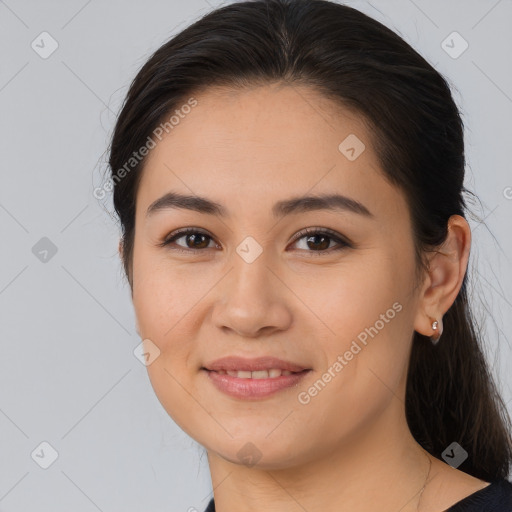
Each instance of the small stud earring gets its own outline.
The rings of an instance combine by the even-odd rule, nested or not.
[[[434,345],[438,343],[442,334],[443,328],[442,321],[441,319],[439,320],[434,320],[432,323],[432,329],[437,333],[429,338]]]

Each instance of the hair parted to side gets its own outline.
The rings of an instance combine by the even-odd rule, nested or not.
[[[192,96],[212,86],[226,86],[238,89],[273,83],[310,86],[341,105],[358,112],[371,128],[372,143],[387,179],[404,193],[410,210],[414,233],[418,282],[427,268],[426,256],[446,239],[448,218],[454,214],[465,216],[464,185],[465,162],[462,120],[445,79],[422,57],[394,32],[356,9],[326,0],[258,0],[238,2],[212,11],[179,33],[154,52],[132,82],[115,127],[110,147],[109,164],[112,175],[128,161],[133,151],[143,146],[155,128]],[[435,346],[415,331],[409,367],[406,394],[406,415],[413,437],[436,458],[455,440],[469,453],[459,469],[487,481],[508,476],[512,460],[510,420],[484,357],[476,324],[469,306],[466,274],[458,296],[443,318],[444,330],[441,342]],[[146,158],[114,186],[113,201],[122,229],[123,266],[129,285],[133,287],[132,266],[137,191]]]

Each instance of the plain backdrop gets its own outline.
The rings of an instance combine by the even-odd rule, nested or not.
[[[211,496],[211,482],[204,450],[174,424],[153,393],[145,367],[133,353],[139,343],[129,289],[123,278],[117,248],[120,231],[109,199],[97,201],[92,190],[102,183],[109,137],[129,83],[152,52],[177,32],[223,2],[200,0],[97,1],[0,0],[0,234],[0,317],[1,339],[0,376],[0,511],[78,512],[187,511],[191,506],[202,512]],[[470,267],[474,307],[487,335],[485,349],[507,405],[512,410],[511,344],[512,320],[511,220],[512,212],[512,175],[510,166],[512,101],[511,49],[512,2],[508,0],[377,0],[346,2],[391,27],[433,64],[450,81],[466,127],[467,173],[466,186],[481,199],[471,207],[479,218],[469,219],[474,233]]]

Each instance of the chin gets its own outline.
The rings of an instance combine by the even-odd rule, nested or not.
[[[250,468],[265,470],[275,470],[286,469],[307,462],[308,458],[306,453],[297,452],[297,448],[306,446],[303,440],[297,439],[297,445],[295,448],[278,436],[274,439],[270,439],[271,436],[267,437],[268,432],[260,436],[252,435],[246,435],[242,438],[225,440],[217,443],[211,442],[203,445],[209,452],[233,464]]]

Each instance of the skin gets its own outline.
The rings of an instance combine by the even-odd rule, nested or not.
[[[432,321],[442,317],[457,297],[467,266],[471,240],[469,224],[460,216],[450,218],[448,239],[439,252],[430,256],[430,269],[421,282],[414,281],[415,264],[410,216],[402,191],[386,182],[363,119],[308,88],[273,84],[247,90],[209,89],[195,96],[199,104],[150,151],[137,197],[132,294],[139,335],[157,345],[160,355],[146,368],[157,397],[176,423],[207,450],[217,511],[374,511],[376,502],[383,511],[441,511],[488,484],[429,456],[411,436],[405,418],[404,399],[408,360],[414,331],[433,336]],[[299,385],[253,402],[229,397],[215,388],[200,367],[227,354],[251,357],[270,355],[295,362],[312,369]],[[372,218],[345,211],[311,211],[274,219],[270,211],[275,202],[292,197],[337,192],[363,203],[374,214]],[[371,326],[397,302],[403,307],[308,404],[299,403],[297,394],[310,388],[365,329]],[[225,206],[233,216],[227,219],[182,209],[169,209],[146,216],[147,206],[170,190],[206,197]],[[191,226],[209,234],[198,254],[157,246],[175,230]],[[334,252],[337,242],[331,238],[327,250],[303,237],[293,242],[294,234],[307,227],[332,229],[353,244]],[[350,134],[355,134],[367,148],[352,162],[337,147]],[[248,264],[235,250],[248,235],[254,238],[262,249],[260,257]],[[237,453],[251,445],[257,463],[246,465]],[[194,243],[184,235],[173,243],[174,248],[190,249]]]

